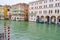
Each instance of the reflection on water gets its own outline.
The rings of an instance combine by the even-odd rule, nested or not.
[[[7,24],[10,24],[11,28],[11,35],[10,33],[11,37],[10,35],[11,39],[12,40],[60,40],[60,25],[48,24],[38,24],[40,23],[36,24],[38,23],[29,22],[25,22],[15,21],[10,21],[12,22],[7,21]],[[3,23],[3,21],[0,21],[1,23],[0,24],[1,26],[0,27],[4,25],[2,25]]]

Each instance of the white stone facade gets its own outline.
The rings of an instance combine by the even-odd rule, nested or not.
[[[51,22],[54,22],[54,18],[56,18],[56,23],[59,23],[60,22],[60,0],[43,0],[43,1],[34,1],[34,2],[29,3],[29,21],[35,21],[36,22],[37,16],[39,16],[39,18],[42,18],[43,17],[44,18],[44,22],[46,22],[47,20],[46,21],[47,17],[51,18],[49,19]],[[51,20],[50,19],[51,19]]]

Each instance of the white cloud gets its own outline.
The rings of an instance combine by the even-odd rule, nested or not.
[[[24,3],[22,2],[27,3],[28,3],[32,1],[36,1],[34,0],[0,0],[0,4],[3,5],[7,4],[10,5],[20,3]]]

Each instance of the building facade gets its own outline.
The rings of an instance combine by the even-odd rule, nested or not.
[[[7,17],[5,18],[9,18],[9,13],[10,13],[9,9],[10,11],[10,7],[11,6],[7,5],[2,6],[4,5],[0,5],[0,19],[4,19],[5,14],[4,11],[7,11],[7,14],[6,12]]]
[[[19,4],[11,5],[3,5],[5,6],[0,5],[0,19],[4,19],[4,17],[5,15],[7,19],[15,20],[19,20],[28,21],[28,7],[29,5],[25,3],[17,3]]]
[[[28,21],[28,4],[22,3],[17,3],[19,4],[12,5],[11,8],[11,12],[12,16],[11,19],[14,20],[21,20],[25,21],[23,20]]]
[[[3,15],[4,11],[4,6],[0,5],[0,19],[4,19],[4,13]]]
[[[38,1],[30,2],[29,5],[29,21],[35,21],[36,22],[39,16],[39,21],[42,22],[54,23],[58,24],[56,23],[60,23],[60,0],[41,0],[43,1]]]

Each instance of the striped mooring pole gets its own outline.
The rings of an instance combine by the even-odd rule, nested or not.
[[[8,40],[10,40],[10,25],[8,25]]]

